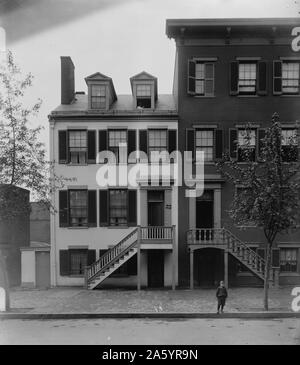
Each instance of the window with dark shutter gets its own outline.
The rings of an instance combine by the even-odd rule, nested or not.
[[[193,60],[189,60],[188,63],[188,91],[187,89],[188,94],[194,95],[195,93],[195,78],[196,62]]]
[[[92,264],[96,261],[96,250],[94,249],[89,250],[91,249],[88,250],[87,259],[87,264],[88,266]]]
[[[230,157],[234,159],[237,159],[237,129],[230,129],[229,132],[229,145]]]
[[[147,134],[147,130],[140,130],[139,133],[139,150],[147,154],[148,154],[148,147]]]
[[[237,61],[232,61],[234,62],[230,62],[230,95],[237,95],[238,93],[238,89],[239,71],[239,62]]]
[[[282,61],[274,61],[273,64],[273,93],[274,95],[278,95],[282,94]]]
[[[108,190],[100,190],[99,193],[99,202],[100,220],[100,226],[108,226]]]
[[[215,134],[215,141],[216,139],[215,146],[215,158],[218,159],[222,159],[223,153],[223,130],[219,129],[216,129]]]
[[[92,164],[96,163],[96,131],[88,131],[88,163]]]
[[[258,64],[258,89],[257,91],[258,95],[266,95],[267,93],[267,62],[263,61],[259,61]]]
[[[258,158],[261,159],[262,159],[262,150],[264,145],[263,144],[263,139],[264,139],[266,134],[266,130],[263,128],[259,128],[258,131]]]
[[[65,131],[58,131],[59,143],[59,163],[61,164],[65,164],[68,162],[67,155],[67,148],[68,150],[67,143],[67,131],[63,130]]]
[[[168,130],[168,151],[170,155],[172,152],[177,150],[177,131],[175,130]]]
[[[96,227],[97,225],[97,196],[97,191],[95,190],[89,190],[88,193],[88,226],[91,227]]]
[[[135,190],[128,190],[128,226],[136,226],[137,224],[137,191]]]
[[[60,263],[59,261],[60,269],[60,275],[62,276],[66,276],[70,275],[70,264],[69,251],[67,250],[60,250],[59,253],[59,257]]]
[[[59,226],[61,227],[65,227],[69,226],[68,207],[68,191],[66,190],[60,190],[59,193]]]
[[[274,267],[279,268],[280,266],[280,249],[278,248],[273,248],[272,251],[272,267]]]
[[[186,151],[188,151],[192,152],[192,157],[194,160],[195,156],[195,133],[194,129],[186,129]]]
[[[127,148],[128,152],[128,156],[133,152],[135,152],[137,148],[136,143],[136,130],[128,130],[128,144]],[[136,162],[136,158],[135,160],[128,160],[128,162],[134,163]]]

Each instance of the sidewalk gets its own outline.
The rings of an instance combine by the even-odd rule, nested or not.
[[[53,288],[46,290],[14,288],[11,292],[11,315],[24,314],[35,316],[42,314],[49,318],[54,315],[64,316],[69,315],[75,317],[80,314],[84,316],[106,314],[110,317],[116,313],[121,317],[131,314],[137,316],[171,314],[175,316],[215,315],[216,311],[216,305],[215,290],[202,289],[188,290],[178,289],[174,291],[170,290],[143,290],[139,292],[135,290],[85,290],[81,288],[67,287],[69,288]],[[229,290],[229,295],[225,309],[225,315],[236,317],[243,313],[248,314],[252,317],[257,313],[263,314],[263,288],[234,288]],[[276,289],[270,289],[269,296],[269,311],[274,313],[292,315],[291,304],[293,298],[291,294],[292,287],[287,287]],[[294,313],[297,317],[300,313]]]

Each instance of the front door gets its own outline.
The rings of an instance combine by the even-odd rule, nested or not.
[[[39,289],[40,288],[50,287],[50,253],[46,251],[44,251],[38,252],[40,251],[36,252],[36,285]]]
[[[213,191],[211,190],[206,190],[201,197],[197,198],[196,203],[196,228],[213,228],[214,222],[213,200]]]
[[[148,250],[148,287],[151,288],[160,288],[164,287],[164,251],[162,250]]]
[[[164,224],[164,191],[162,190],[155,190],[151,191],[152,190],[148,191],[148,226],[163,226]]]

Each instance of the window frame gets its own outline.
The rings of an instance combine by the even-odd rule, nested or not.
[[[107,107],[107,85],[94,83],[90,85],[90,103],[91,109],[96,110],[105,110]],[[103,107],[94,107],[93,104],[93,99],[95,99],[96,98],[104,98],[104,100]],[[93,95],[93,87],[105,88],[104,89],[104,96],[102,95],[96,96],[98,95]]]
[[[152,109],[153,107],[153,101],[152,103],[153,95],[153,85],[150,83],[137,83],[135,86],[135,94],[136,104],[136,108],[148,109]],[[145,86],[150,88],[150,95],[148,96],[146,95],[138,96],[138,87],[140,86]],[[150,105],[149,107],[141,106],[138,105],[138,100],[147,100],[149,99],[150,101]]]
[[[162,152],[166,152],[168,153],[169,140],[168,137],[168,129],[166,128],[160,128],[162,129],[156,128],[152,128],[147,130],[147,147],[148,159],[151,163],[151,154],[150,152],[154,152],[156,151],[160,153]],[[163,131],[166,133],[166,148],[167,149],[158,151],[159,150],[153,150],[151,151],[151,148],[159,147],[157,146],[151,147],[150,144],[150,134],[151,132],[155,132],[158,131],[160,132]]]
[[[67,153],[68,163],[71,165],[86,165],[88,162],[88,133],[87,129],[69,129],[67,132],[67,142],[68,140],[67,147]],[[76,132],[84,132],[85,134],[86,147],[70,147],[70,134]],[[79,155],[77,155],[77,158],[78,162],[72,162],[71,156],[71,152],[70,149],[73,148],[78,148],[79,150],[77,153],[84,151],[85,158],[83,159],[85,160],[84,162],[80,162],[79,159]]]
[[[212,129],[206,128],[208,129],[200,128],[195,128],[194,136],[195,140],[194,143],[195,149],[194,154],[196,157],[197,147],[197,132],[212,132],[212,146],[203,146],[206,147],[211,147],[212,149],[212,159],[210,160],[205,160],[204,158],[204,163],[212,163],[214,162],[216,158],[215,157],[216,141],[215,140],[216,136],[215,129],[211,128]]]
[[[82,227],[86,228],[89,227],[88,216],[88,189],[68,189],[68,217],[69,223],[68,221],[68,226],[72,228],[74,227],[78,228],[77,227],[83,228]],[[86,220],[86,224],[78,225],[80,224],[73,225],[71,221],[72,216],[71,213],[71,208],[72,210],[71,203],[71,193],[74,192],[80,192],[78,191],[85,192],[86,192],[86,205],[84,206],[75,206],[75,208],[87,209],[86,210],[86,217],[79,217],[81,218],[85,218]]]
[[[239,60],[238,63],[238,95],[243,96],[253,96],[257,95],[258,91],[258,61],[256,60]],[[245,91],[241,91],[240,88],[241,87],[240,82],[242,81],[249,80],[253,80],[251,79],[240,79],[240,66],[243,65],[252,65],[254,64],[255,66],[255,83],[254,90],[253,92]]]
[[[282,95],[291,95],[291,96],[300,94],[300,60],[292,60],[282,59],[281,77],[282,89]],[[297,64],[298,66],[298,79],[285,78],[283,77],[284,67],[285,64]],[[284,91],[284,80],[298,80],[298,86],[297,84],[298,91],[296,92],[288,92]]]
[[[128,159],[128,130],[126,129],[107,129],[107,149],[112,152],[115,153],[116,158],[116,162],[117,164],[119,163],[127,163]],[[114,146],[110,146],[110,133],[113,132],[125,132],[126,136],[127,155],[126,156],[125,161],[122,161],[120,162],[119,149],[118,147]],[[114,149],[115,147],[117,150],[117,155],[114,150]]]
[[[108,226],[111,227],[128,227],[128,206],[129,202],[128,193],[128,189],[116,188],[112,189],[108,189]],[[111,221],[111,192],[113,191],[122,191],[126,193],[126,214],[125,219],[126,217],[126,222],[123,223],[125,224],[112,224]],[[120,217],[117,218],[120,219]],[[123,218],[122,216],[121,218]]]
[[[70,248],[69,250],[68,248],[69,256],[69,276],[73,276],[80,277],[84,276],[85,267],[88,265],[88,249],[86,248]],[[72,272],[72,254],[80,253],[81,251],[81,254],[85,254],[85,266],[84,264],[81,270],[82,271],[81,273],[79,268],[79,272]]]
[[[280,259],[279,257],[280,263],[280,273],[296,273],[298,272],[299,262],[299,248],[295,247],[280,247]],[[284,270],[283,271],[282,266],[284,266],[282,263],[283,260],[282,259],[281,254],[283,251],[287,251],[290,250],[296,251],[296,259],[295,270]],[[294,266],[287,262],[284,264],[287,265]],[[287,261],[286,259],[285,261]],[[293,261],[292,259],[291,261]]]
[[[293,146],[296,150],[295,152],[296,154],[296,159],[294,160],[290,160],[290,161],[285,158],[285,154],[282,153],[282,161],[286,163],[290,163],[297,162],[298,160],[298,141],[297,128],[287,127],[282,126],[281,131],[294,131],[295,141],[295,143],[291,143],[288,145],[282,143],[282,144],[281,145],[282,151],[285,147],[287,150],[288,146],[289,148],[293,148]],[[282,142],[284,138],[282,134]]]
[[[195,96],[200,97],[211,97],[215,96],[215,62],[213,61],[209,61],[199,60],[195,59]],[[201,64],[204,65],[203,76],[203,78],[197,78],[197,64]],[[196,91],[196,87],[197,81],[203,81],[203,88],[204,92],[202,93],[197,93]],[[207,65],[211,65],[212,67],[212,78],[206,77],[206,69]],[[206,91],[206,82],[208,81],[212,81],[212,92],[210,93]]]
[[[257,162],[258,158],[258,150],[257,152],[258,146],[258,128],[250,128],[250,131],[254,131],[255,133],[255,143],[253,146],[253,153],[254,159],[249,161],[251,162]],[[245,146],[243,147],[239,145],[239,132],[241,131],[245,131],[245,129],[241,128],[237,128],[237,162],[240,163],[246,163],[250,162],[246,160],[240,159],[240,149],[245,149],[250,147]]]

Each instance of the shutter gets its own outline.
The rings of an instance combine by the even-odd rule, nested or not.
[[[97,225],[97,194],[96,190],[88,190],[88,226],[91,227],[96,227]]]
[[[136,130],[128,130],[128,157],[130,154],[131,153],[136,151]],[[133,161],[127,161],[130,162],[134,163],[136,162],[135,158]]]
[[[92,249],[94,250],[88,250],[87,255],[87,265],[89,266],[95,262],[96,260],[96,250]]]
[[[68,191],[66,190],[60,190],[59,193],[59,227],[65,227],[69,226],[68,211]]]
[[[239,69],[239,65],[238,61],[232,61],[234,62],[230,62],[230,95],[237,95],[238,93],[238,85]]]
[[[93,164],[97,163],[96,162],[96,131],[89,131],[87,132],[88,136],[88,163]]]
[[[61,250],[59,251],[60,269],[60,275],[62,276],[66,276],[70,275],[70,268],[69,251],[67,250]]]
[[[258,64],[258,83],[257,94],[260,95],[267,95],[267,62],[265,61],[259,61]]]
[[[263,140],[266,134],[266,129],[262,128],[259,128],[258,131],[258,158],[261,159],[262,157],[262,151],[263,145],[262,138]]]
[[[282,94],[282,61],[273,61],[273,93],[274,95],[278,95]]]
[[[168,151],[170,155],[172,152],[177,150],[177,130],[168,130]]]
[[[272,251],[272,267],[274,267],[279,268],[280,266],[280,249],[278,248],[273,248]]]
[[[187,90],[188,94],[195,95],[195,80],[196,62],[193,60],[189,60],[188,63],[188,86]]]
[[[107,149],[107,130],[100,130],[99,133],[99,152],[104,151],[108,150]]]
[[[195,130],[193,129],[186,129],[186,150],[192,152],[192,157],[194,161],[195,158]]]
[[[68,134],[66,130],[62,131],[58,131],[59,143],[59,163],[61,164],[65,164],[68,162],[67,153],[67,138]]]
[[[237,129],[229,129],[229,145],[230,157],[234,159],[237,159],[237,143],[238,133]]]
[[[108,190],[100,190],[99,198],[99,202],[100,220],[100,226],[108,226]]]
[[[215,158],[218,159],[222,159],[223,153],[223,130],[219,129],[216,129],[215,132]]]
[[[263,259],[265,259],[265,248],[257,248],[257,251],[256,251],[259,256]]]
[[[140,130],[139,133],[139,150],[144,152],[144,153],[148,154],[148,147],[147,134],[147,130]]]
[[[135,190],[128,190],[128,200],[127,198],[128,204],[127,210],[128,212],[128,226],[137,226],[137,191]]]

